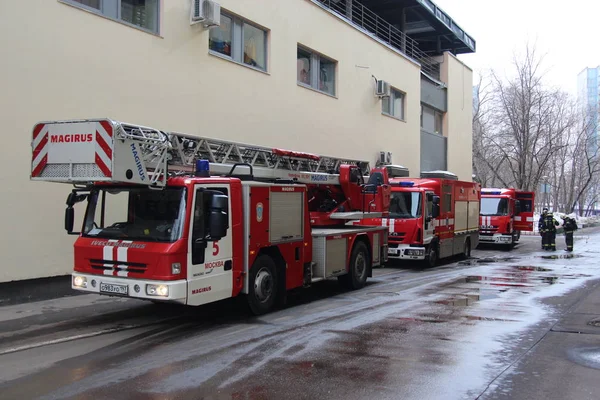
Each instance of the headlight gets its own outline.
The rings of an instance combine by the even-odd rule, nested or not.
[[[181,264],[179,263],[172,263],[172,274],[175,275],[180,274],[181,272]]]
[[[74,286],[86,288],[84,287],[87,287],[87,278],[80,276],[76,276],[73,278],[73,282]]]
[[[164,285],[155,285],[150,284],[146,285],[146,294],[150,296],[156,296],[167,297],[169,294],[168,286]]]

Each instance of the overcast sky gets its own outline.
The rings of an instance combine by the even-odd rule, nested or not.
[[[558,86],[575,95],[577,88],[577,74],[586,67],[596,67],[600,65],[600,0],[572,0],[561,2],[552,2],[544,0],[506,0],[500,1],[478,0],[432,0],[453,18],[463,30],[476,40],[476,53],[458,57],[474,70],[474,75],[489,68],[510,72],[513,52],[523,52],[528,37],[532,43],[536,40],[541,54],[546,53],[543,66],[548,70],[547,83]]]

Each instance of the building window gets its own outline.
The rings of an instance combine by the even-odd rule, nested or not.
[[[220,25],[221,26],[211,29],[209,35],[209,48],[210,50],[221,54],[226,56],[231,57],[232,52],[231,45],[232,47],[233,27],[233,20],[229,17],[221,14]]]
[[[404,120],[404,94],[396,89],[392,88],[390,97],[383,98],[382,103],[382,113],[399,119]]]
[[[335,85],[336,81],[335,76],[336,72],[337,62],[330,59],[322,55],[299,46],[297,50],[297,81],[300,85],[309,87],[318,91],[334,96],[336,95]]]
[[[93,8],[99,10],[100,10],[100,0],[72,0],[73,2],[82,4],[82,5]]]
[[[444,113],[441,112],[431,107],[421,104],[421,129],[427,132],[436,134],[443,135],[443,123]]]
[[[65,3],[73,5],[94,12],[98,13],[106,17],[158,34],[159,32],[159,6],[160,0],[59,0]]]
[[[209,51],[225,56],[235,62],[253,67],[263,71],[267,71],[267,31],[243,19],[222,13],[220,26],[210,30],[209,37]]]
[[[440,111],[435,111],[435,117],[434,115],[435,120],[434,127],[434,133],[442,135],[443,133],[443,115]]]

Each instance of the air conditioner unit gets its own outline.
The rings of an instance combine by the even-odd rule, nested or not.
[[[198,23],[202,23],[204,27],[215,27],[220,25],[220,14],[221,16],[220,5],[216,1],[210,0],[192,0],[190,24],[193,25]]]
[[[389,83],[381,80],[377,80],[376,91],[376,96],[381,97],[390,97],[391,93],[391,88]]]
[[[379,159],[377,163],[377,164],[382,165],[387,165],[391,164],[392,160],[392,153],[390,152],[381,151],[379,155]]]

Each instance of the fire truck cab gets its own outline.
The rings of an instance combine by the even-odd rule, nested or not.
[[[521,231],[533,231],[534,227],[534,214],[535,192],[523,191],[512,188],[496,189],[498,188],[483,188],[481,192],[480,231],[480,243],[485,244],[501,245],[510,249],[513,248],[520,238]]]

